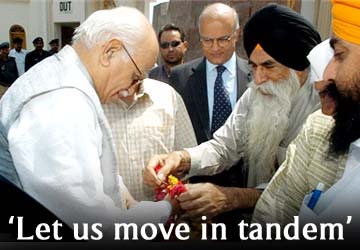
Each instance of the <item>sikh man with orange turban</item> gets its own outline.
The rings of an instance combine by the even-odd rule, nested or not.
[[[332,12],[333,18],[332,29],[333,33],[329,43],[334,51],[334,55],[324,72],[324,79],[327,83],[327,88],[331,91],[336,103],[335,111],[332,117],[323,115],[319,110],[309,117],[298,137],[288,147],[286,160],[277,172],[260,198],[256,206],[252,222],[266,223],[277,222],[283,225],[294,221],[294,216],[299,215],[301,223],[309,222],[316,223],[324,222],[333,223],[342,223],[349,237],[359,232],[360,224],[360,111],[360,0],[332,0],[333,5]],[[316,198],[313,191],[317,188],[323,192]]]

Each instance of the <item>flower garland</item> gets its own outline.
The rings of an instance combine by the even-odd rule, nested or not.
[[[176,177],[172,175],[167,176],[167,181],[164,182],[165,186],[159,187],[155,189],[155,201],[158,201],[163,200],[167,193],[168,194],[169,194],[171,198],[174,198],[182,193],[186,191],[186,188],[182,181],[180,180]],[[158,173],[162,166],[158,164],[155,168],[155,172]]]

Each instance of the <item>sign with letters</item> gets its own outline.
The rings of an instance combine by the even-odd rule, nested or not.
[[[85,20],[85,0],[54,0],[53,3],[53,11],[54,23],[78,22],[80,23]]]
[[[59,11],[63,13],[72,13],[72,1],[60,1],[59,4]]]

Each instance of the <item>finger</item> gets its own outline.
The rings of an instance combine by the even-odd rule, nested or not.
[[[193,200],[189,201],[181,202],[179,203],[181,208],[188,211],[189,210],[199,209],[201,207],[197,201],[198,200]]]
[[[143,176],[145,184],[151,187],[157,187],[161,185],[161,179],[160,181],[155,171],[155,167],[160,164],[161,165],[163,164],[163,160],[161,155],[156,155],[152,157],[146,167],[145,167]]]
[[[163,166],[159,171],[157,175],[161,181],[164,181],[166,177],[176,169],[179,165],[179,163],[175,161],[177,160],[173,158],[173,155],[169,154],[167,159],[164,161],[164,165]]]
[[[189,201],[189,202],[193,201],[197,199],[200,199],[203,195],[203,193],[202,192],[198,192],[198,190],[186,189],[188,190],[178,196],[179,203],[180,202],[184,202]]]

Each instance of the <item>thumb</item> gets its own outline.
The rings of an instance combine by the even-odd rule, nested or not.
[[[161,182],[166,181],[167,176],[171,173],[171,168],[172,168],[170,164],[169,163],[165,163],[165,165],[158,171],[157,176],[161,181]]]

